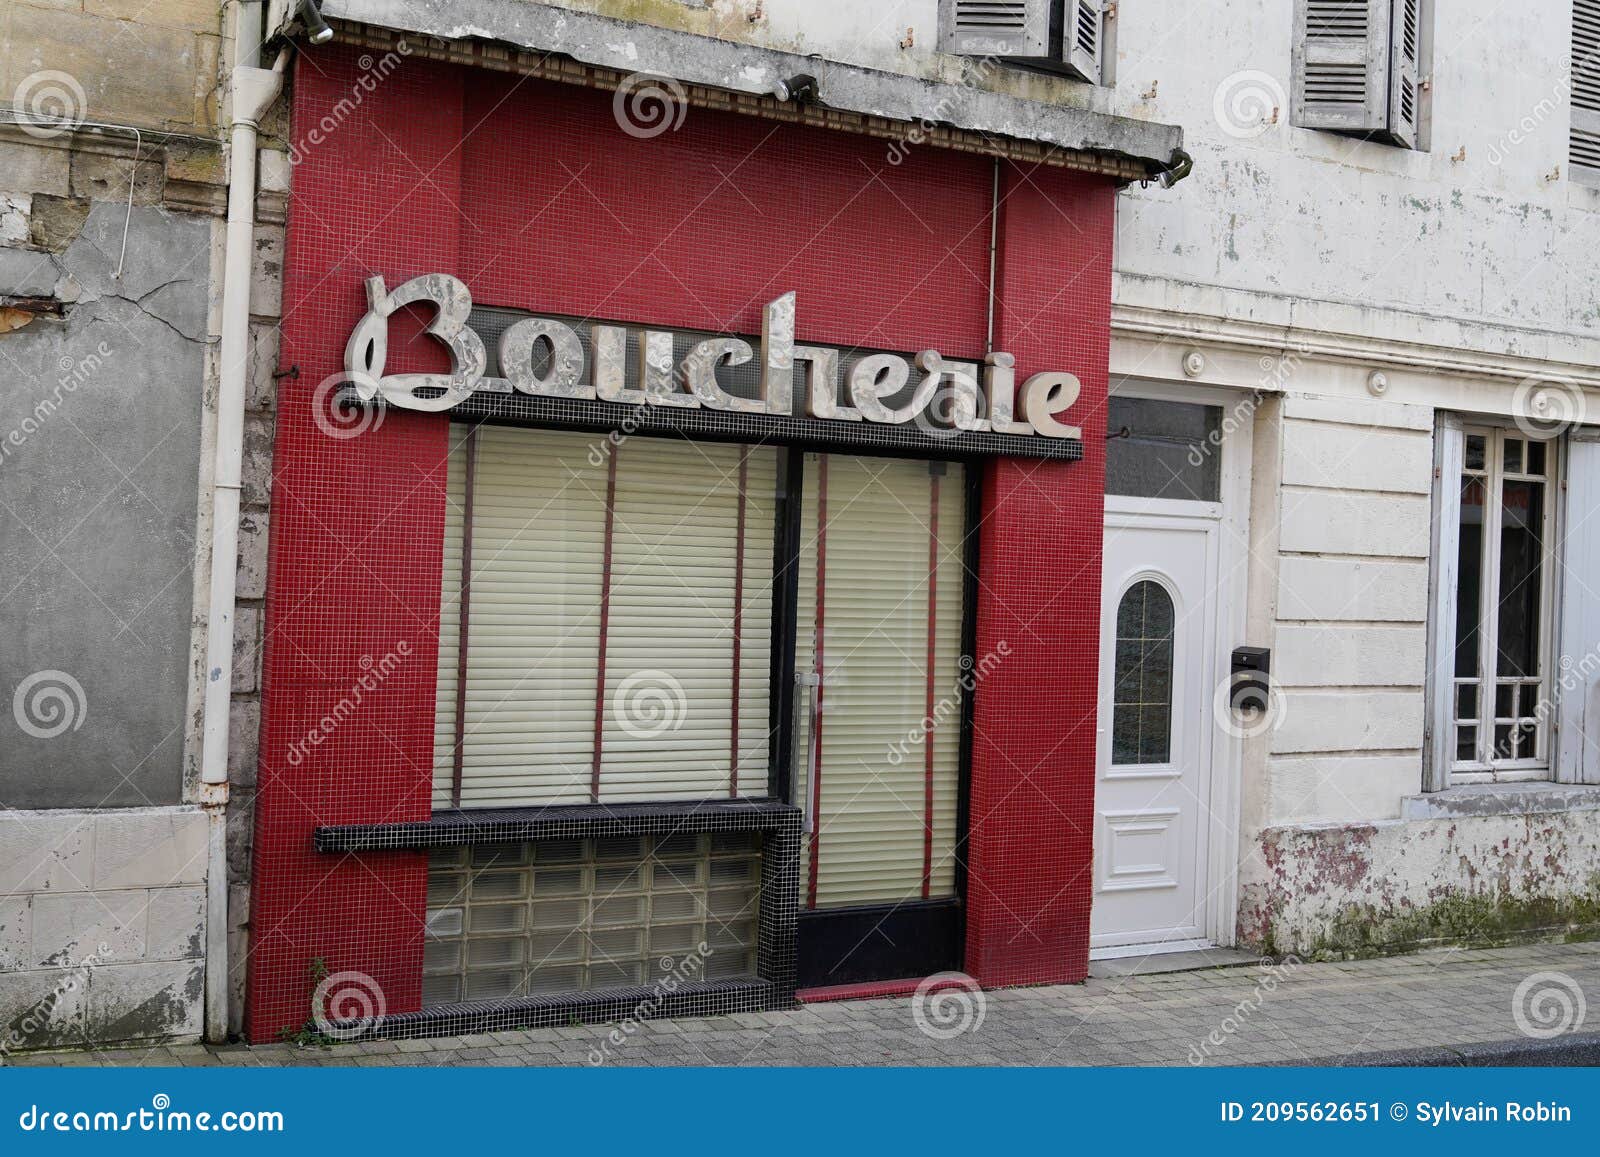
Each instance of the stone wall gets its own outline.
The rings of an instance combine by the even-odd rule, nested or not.
[[[0,1058],[17,1049],[159,1037],[196,1036],[201,1030],[207,820],[197,807],[0,812]]]

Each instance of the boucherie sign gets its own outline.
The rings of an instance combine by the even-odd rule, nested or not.
[[[914,423],[925,430],[1079,439],[1080,429],[1061,420],[1080,395],[1080,379],[1067,372],[1040,372],[1017,384],[1012,354],[994,352],[978,363],[948,360],[931,348],[909,358],[893,353],[869,353],[844,363],[839,349],[795,343],[796,295],[790,292],[765,305],[758,347],[737,336],[700,337],[679,357],[680,336],[670,331],[603,324],[588,325],[588,347],[574,324],[557,319],[526,316],[504,329],[497,346],[500,377],[486,375],[487,351],[481,337],[467,325],[473,306],[467,286],[451,275],[431,274],[414,278],[389,291],[381,275],[365,281],[369,308],[346,345],[345,374],[362,399],[418,411],[445,412],[477,394],[520,394],[641,406],[677,408],[890,425]],[[437,312],[426,330],[451,352],[451,373],[386,374],[388,318],[402,307],[431,302]],[[754,369],[754,388],[731,393],[724,380],[735,367]]]

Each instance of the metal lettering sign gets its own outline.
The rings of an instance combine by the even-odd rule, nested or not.
[[[697,341],[674,366],[675,334],[644,328],[631,343],[627,328],[599,323],[590,328],[588,357],[580,334],[565,321],[524,317],[502,332],[498,345],[499,377],[486,376],[487,355],[483,340],[467,325],[473,306],[467,287],[454,276],[430,273],[388,290],[381,275],[365,281],[369,310],[353,330],[345,350],[345,374],[364,401],[429,412],[447,411],[481,392],[787,417],[794,413],[797,371],[802,414],[811,419],[901,425],[915,421],[922,429],[1080,440],[1082,430],[1061,420],[1082,391],[1078,377],[1066,372],[1037,372],[1017,387],[1012,354],[991,352],[981,364],[947,360],[930,348],[909,359],[894,353],[870,353],[849,364],[842,382],[839,350],[795,342],[796,295],[792,291],[765,305],[758,351],[739,337],[710,337]],[[430,301],[437,311],[426,330],[451,352],[450,374],[386,374],[388,319],[403,306]],[[759,379],[755,397],[735,396],[719,382],[718,367],[742,366],[758,357]],[[636,351],[630,375],[630,343]]]

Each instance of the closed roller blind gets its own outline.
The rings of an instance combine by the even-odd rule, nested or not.
[[[453,805],[456,735],[460,734],[462,807],[485,807],[765,794],[776,451],[636,438],[615,446],[585,434],[483,426],[476,435],[467,536],[467,452],[452,451],[442,599],[434,806]],[[471,547],[465,710],[459,727],[455,715],[462,546]],[[735,630],[739,652],[737,741],[734,734]],[[742,556],[740,476],[744,479]]]
[[[766,794],[776,454],[773,450],[699,443],[634,440],[619,448],[602,756],[602,798],[617,801],[728,796],[733,756],[735,627],[739,632],[738,712],[740,792]],[[739,566],[742,493],[743,567]]]
[[[822,907],[894,902],[954,895],[960,701],[960,634],[963,591],[963,478],[958,466],[939,477],[926,462],[815,455],[807,457],[798,602],[797,670],[820,678],[820,744],[813,732],[810,702],[800,703],[796,764],[797,798],[807,806],[812,835],[806,840],[801,883],[808,905]],[[927,740],[922,740],[925,718],[933,723]],[[808,776],[817,767],[815,794]]]

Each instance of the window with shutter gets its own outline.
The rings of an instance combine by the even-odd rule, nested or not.
[[[455,425],[449,476],[436,726],[434,806],[478,807],[707,798],[767,794],[773,566],[777,449],[635,437],[617,445],[591,435],[485,426],[474,433]]]
[[[951,54],[988,58],[1067,74],[1098,85],[1102,75],[1104,27],[1104,0],[940,0],[940,50]]]
[[[1573,177],[1585,183],[1600,185],[1600,0],[1573,0],[1571,120],[1569,135],[1569,163]]]
[[[1301,127],[1344,133],[1410,148],[1418,147],[1425,114],[1424,85],[1432,9],[1429,0],[1297,0],[1293,61],[1294,123]]]

